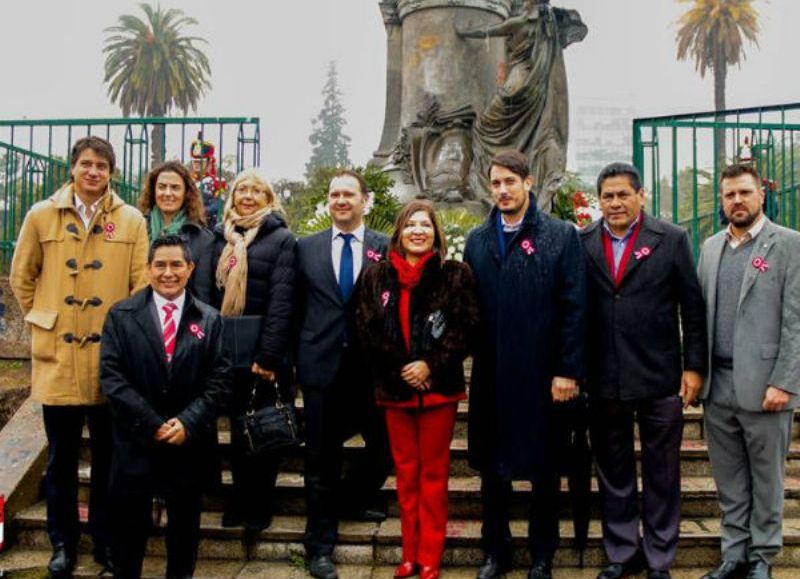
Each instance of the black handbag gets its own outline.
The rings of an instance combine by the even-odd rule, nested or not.
[[[250,402],[247,411],[236,419],[243,433],[246,445],[245,452],[249,455],[257,455],[270,451],[274,451],[298,446],[301,444],[294,407],[290,404],[285,404],[281,398],[278,382],[273,382],[276,398],[274,404],[268,404],[256,410],[255,404],[259,379],[254,381]]]
[[[250,368],[255,359],[259,344],[259,340],[263,323],[263,316],[257,315],[245,315],[223,319],[223,343],[229,352],[233,368]]]

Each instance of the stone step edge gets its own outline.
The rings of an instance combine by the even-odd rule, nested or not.
[[[717,497],[716,487],[711,476],[686,476],[681,479],[681,494],[683,498],[707,497]],[[455,494],[461,494],[471,496],[478,496],[480,485],[480,475],[473,476],[450,476],[448,490],[451,497]],[[278,489],[297,490],[304,488],[303,474],[282,472],[278,474],[277,485]],[[800,498],[800,477],[791,477],[787,476],[784,481],[785,498],[789,499]],[[79,470],[79,484],[88,485],[90,478],[90,467],[88,463],[82,461]],[[515,493],[529,492],[532,487],[528,481],[513,481],[513,489]],[[396,477],[392,475],[388,477],[383,487],[383,491],[396,491]],[[222,478],[224,487],[229,487],[231,483],[230,469],[223,469]],[[598,489],[596,477],[592,477],[592,492],[596,493]],[[568,489],[566,478],[562,476],[562,493]],[[637,483],[641,489],[641,477],[637,477]]]
[[[399,519],[391,517],[382,523],[342,521],[339,526],[339,544],[354,544],[399,545],[401,540]],[[302,542],[305,516],[275,516],[270,527],[260,532],[256,537],[259,541],[272,542]],[[719,545],[719,518],[689,518],[681,521],[683,528],[691,526],[696,532],[681,531],[680,542],[693,544]],[[447,548],[474,546],[480,541],[480,521],[451,518],[448,522]],[[201,537],[208,539],[231,540],[241,541],[245,534],[244,528],[225,528],[221,526],[221,514],[204,512],[201,517]],[[18,529],[33,530],[47,530],[46,504],[42,501],[18,514],[15,523]],[[784,546],[800,545],[800,519],[784,519]],[[511,532],[516,546],[526,545],[527,522],[523,520],[511,521]],[[573,548],[575,539],[571,520],[564,518],[561,522],[562,547]],[[589,548],[601,548],[601,537],[599,523],[590,524],[588,543]],[[166,515],[156,530],[156,537],[164,534]],[[86,523],[82,521],[82,527],[86,528]]]

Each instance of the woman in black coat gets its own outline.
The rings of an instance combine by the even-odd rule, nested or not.
[[[184,238],[189,246],[195,265],[195,269],[187,287],[193,296],[206,303],[210,303],[214,280],[212,265],[212,259],[214,239],[213,235],[206,227],[206,216],[201,196],[188,170],[178,161],[169,161],[158,166],[148,173],[138,204],[147,221],[150,241],[168,234],[179,234]]]
[[[389,248],[389,260],[375,264],[364,271],[358,280],[354,304],[359,343],[369,361],[378,404],[385,407],[390,444],[396,468],[403,543],[403,563],[396,569],[394,577],[410,577],[418,573],[422,579],[437,579],[444,546],[447,517],[447,493],[450,456],[449,449],[455,423],[457,402],[466,398],[463,365],[472,328],[477,324],[477,301],[471,270],[462,263],[444,260],[445,240],[433,207],[427,201],[412,201],[400,212]]]
[[[252,355],[234,370],[233,393],[231,412],[233,494],[223,517],[223,526],[237,526],[243,524],[250,529],[257,530],[268,527],[272,516],[272,498],[278,471],[280,456],[276,453],[248,456],[243,432],[238,428],[236,418],[242,415],[252,403],[256,408],[275,401],[275,382],[280,386],[282,402],[293,403],[292,379],[288,356],[295,276],[295,238],[280,213],[280,204],[268,182],[253,168],[239,174],[234,181],[224,210],[223,221],[215,229],[215,243],[213,265],[216,276],[214,303],[224,318],[261,316],[254,321],[258,326]],[[256,392],[255,401],[251,400],[251,392]]]

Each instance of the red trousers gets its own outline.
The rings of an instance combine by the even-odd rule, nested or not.
[[[396,468],[398,498],[401,522],[403,561],[412,561],[424,566],[439,568],[444,548],[448,511],[448,485],[450,458],[450,443],[452,439],[456,415],[456,403],[420,409],[386,408],[387,427],[391,449]]]

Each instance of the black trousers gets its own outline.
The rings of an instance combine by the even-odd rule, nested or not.
[[[48,535],[53,546],[62,544],[73,553],[77,547],[80,535],[78,505],[78,467],[83,426],[88,421],[91,455],[92,459],[88,524],[96,551],[110,545],[108,501],[108,483],[111,455],[112,437],[110,408],[106,405],[80,406],[64,406],[44,405],[43,410],[44,425],[48,441],[48,455],[45,482],[47,509]]]
[[[603,540],[606,553],[612,563],[625,563],[641,550],[644,554],[649,568],[655,570],[668,570],[675,557],[679,536],[680,512],[680,451],[683,422],[681,399],[676,395],[661,398],[635,401],[591,399],[592,413],[591,437],[601,494],[603,517]],[[640,516],[634,443],[634,419],[639,425],[642,454],[642,510],[643,536],[640,540]]]
[[[234,374],[234,390],[231,415],[231,468],[233,483],[233,490],[227,509],[241,516],[245,523],[260,526],[271,519],[274,509],[274,498],[276,482],[283,455],[279,452],[270,452],[250,457],[246,452],[247,445],[243,431],[238,427],[236,418],[246,411],[250,403],[254,382],[257,386],[256,407],[274,403],[276,398],[274,384],[256,378],[249,369],[237,369]],[[279,380],[282,402],[289,404],[294,404],[294,394],[291,377],[281,371]]]
[[[375,405],[373,391],[359,377],[358,362],[346,351],[334,382],[323,390],[305,390],[303,394],[305,425],[305,485],[307,520],[304,542],[306,551],[310,556],[330,555],[338,539],[338,519],[343,512],[355,512],[368,508],[384,509],[380,499],[380,490],[392,467],[392,462],[383,409]],[[343,443],[358,432],[365,440],[365,450],[342,477]]]
[[[147,540],[152,528],[152,516],[153,494],[113,494],[113,551],[116,579],[138,579],[141,575]],[[164,499],[167,512],[166,544],[167,554],[167,579],[192,577],[196,563],[200,536],[201,492],[195,488],[182,488],[168,492],[158,492],[159,497]]]
[[[541,474],[538,480],[532,481],[532,491],[530,495],[528,536],[528,547],[533,561],[542,560],[551,561],[558,547],[559,539],[560,478],[555,467]],[[512,482],[489,471],[482,473],[481,492],[483,505],[482,536],[482,547],[485,554],[496,557],[505,565],[510,565],[513,553],[512,535],[509,526],[513,493]]]

